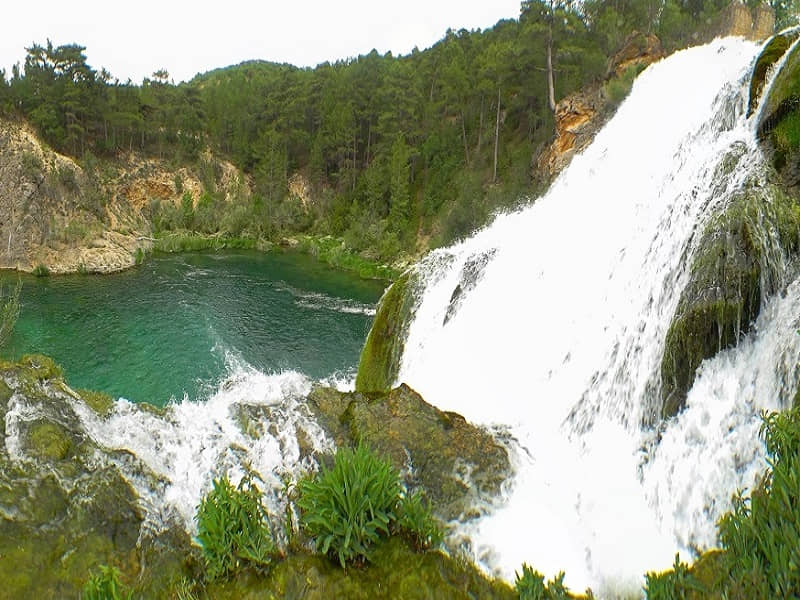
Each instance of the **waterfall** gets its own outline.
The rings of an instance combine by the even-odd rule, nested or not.
[[[679,52],[649,67],[636,81],[629,97],[587,150],[576,157],[543,197],[517,212],[498,216],[491,225],[457,245],[433,252],[416,267],[419,290],[398,377],[439,408],[456,411],[476,423],[503,427],[511,437],[516,473],[507,497],[486,516],[462,527],[478,560],[511,580],[523,561],[551,576],[565,569],[567,584],[578,591],[588,586],[605,598],[641,590],[644,572],[669,568],[678,550],[684,559],[715,543],[715,521],[730,505],[730,495],[738,488],[749,488],[765,463],[758,432],[760,408],[775,408],[796,386],[800,342],[796,334],[800,284],[792,284],[783,294],[764,301],[758,323],[739,345],[702,364],[683,413],[658,427],[660,366],[667,331],[689,277],[691,261],[709,218],[745,185],[765,185],[763,160],[755,138],[755,118],[746,119],[747,87],[758,45],[733,37]]]

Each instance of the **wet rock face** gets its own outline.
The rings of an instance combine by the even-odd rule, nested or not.
[[[412,271],[407,271],[393,283],[384,295],[379,304],[376,315],[361,354],[355,386],[358,392],[384,392],[390,389],[397,377],[404,348],[406,334],[415,309],[416,274]]]
[[[690,280],[683,291],[666,337],[665,348],[661,366],[662,386],[662,418],[668,418],[678,413],[684,405],[688,391],[694,382],[697,369],[702,361],[737,343],[751,328],[760,311],[763,298],[778,291],[783,285],[783,262],[794,260],[800,248],[800,223],[792,200],[774,184],[742,190],[706,227],[691,266]]]
[[[441,411],[426,403],[420,395],[405,384],[385,394],[342,393],[328,388],[315,388],[308,398],[309,406],[321,425],[339,445],[354,445],[362,441],[387,458],[405,474],[407,483],[411,488],[422,487],[439,515],[446,520],[470,518],[477,515],[475,508],[497,496],[511,472],[507,451],[489,433],[470,424],[460,415]]]

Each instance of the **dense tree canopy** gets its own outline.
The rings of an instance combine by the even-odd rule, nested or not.
[[[23,68],[15,68],[10,77],[0,71],[0,111],[24,115],[53,147],[81,159],[87,155],[110,157],[120,152],[135,151],[184,163],[203,162],[201,150],[207,146],[224,155],[253,179],[260,218],[271,220],[260,233],[309,228],[344,236],[357,250],[369,248],[385,258],[430,238],[443,242],[467,233],[498,206],[511,201],[529,187],[530,156],[553,135],[552,103],[606,74],[608,59],[632,30],[657,33],[668,50],[707,35],[711,22],[729,0],[523,0],[519,19],[501,21],[486,31],[448,31],[434,47],[399,57],[376,52],[312,69],[255,61],[202,74],[186,84],[173,85],[166,71],[158,71],[140,85],[119,81],[86,65],[85,48],[76,44],[55,47],[49,42],[28,48]],[[304,173],[317,191],[313,215],[304,214],[286,198],[287,181],[294,172]],[[799,0],[771,0],[782,22],[790,21]],[[220,226],[212,217],[207,227]]]

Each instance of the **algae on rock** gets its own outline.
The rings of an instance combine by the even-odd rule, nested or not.
[[[784,265],[800,249],[800,227],[796,211],[791,200],[774,185],[761,186],[747,185],[706,227],[692,263],[689,283],[684,289],[667,333],[661,367],[662,389],[662,418],[672,417],[682,409],[700,363],[726,348],[736,345],[743,334],[747,333],[758,315],[764,298],[780,289],[783,284]]]
[[[396,380],[399,370],[408,326],[413,315],[415,299],[416,277],[414,271],[407,271],[390,286],[381,300],[374,320],[361,354],[355,386],[357,391],[363,392],[388,391]]]

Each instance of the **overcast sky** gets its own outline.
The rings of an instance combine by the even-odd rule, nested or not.
[[[202,0],[129,0],[125,2],[110,0],[41,0],[37,2],[4,2],[0,38],[0,68],[5,68],[9,77],[12,64],[24,62],[25,48],[35,42],[43,44],[48,38],[56,45],[78,43],[86,47],[87,62],[98,71],[103,66],[122,81],[130,78],[137,83],[164,67],[176,82],[189,79],[197,73],[251,59],[259,59],[308,66],[367,53],[374,48],[383,53],[406,54],[416,46],[423,49],[441,39],[448,28],[484,29],[501,19],[519,17],[520,0],[265,0],[258,1],[232,0],[209,2]]]

